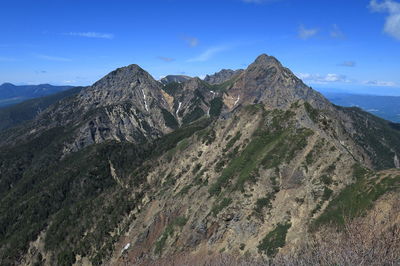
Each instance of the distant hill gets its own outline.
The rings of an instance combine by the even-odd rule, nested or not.
[[[82,87],[76,87],[71,89],[70,89],[51,95],[35,99],[26,100],[26,101],[13,105],[0,108],[0,130],[6,129],[20,124],[21,123],[32,119],[42,111],[51,105],[62,99],[78,94],[82,89]]]
[[[0,87],[0,107],[15,104],[29,99],[41,97],[53,94],[59,92],[72,88],[72,86],[54,86],[49,84],[31,85],[25,85],[19,86],[9,83],[3,83]]]
[[[390,121],[400,123],[400,96],[387,96],[367,95],[363,95],[340,93],[322,92],[330,101],[337,105],[348,107],[358,107],[366,111]]]

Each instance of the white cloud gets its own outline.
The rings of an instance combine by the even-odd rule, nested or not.
[[[89,32],[68,32],[70,33],[66,33],[66,35],[73,36],[83,37],[90,38],[94,38],[109,39],[113,39],[114,37],[114,35],[109,33]]]
[[[196,47],[199,43],[199,42],[198,38],[195,37],[187,36],[186,35],[182,37],[183,41],[184,39],[190,47]]]
[[[395,82],[387,81],[381,81],[373,80],[371,81],[365,81],[364,84],[366,85],[382,87],[392,87],[396,86],[396,83]]]
[[[65,80],[61,82],[64,84],[73,84],[77,82],[74,80]]]
[[[334,74],[332,73],[325,75],[314,74],[306,73],[299,73],[298,76],[301,79],[309,83],[320,84],[332,83],[337,82],[349,82],[349,81],[346,76],[338,74]]]
[[[385,22],[384,28],[384,32],[399,40],[400,40],[400,3],[392,0],[385,0],[381,2],[379,2],[376,0],[371,0],[369,6],[372,11],[377,12],[388,13],[388,15]]]
[[[318,33],[318,29],[314,28],[307,29],[302,25],[300,25],[298,32],[298,34],[299,38],[305,40],[310,38],[314,36]]]
[[[217,54],[223,51],[227,50],[227,47],[222,46],[218,46],[216,47],[212,47],[208,49],[199,55],[199,56],[189,59],[188,62],[202,62],[207,61]]]
[[[339,25],[333,24],[332,27],[332,31],[331,29],[330,35],[332,38],[339,39],[344,39],[345,37],[344,33],[341,30],[338,26]]]
[[[39,60],[40,59],[51,61],[55,61],[66,62],[72,61],[71,59],[63,57],[53,56],[45,55],[41,54],[37,54],[36,56]]]

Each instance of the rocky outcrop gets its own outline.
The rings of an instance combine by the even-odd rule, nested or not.
[[[243,71],[242,69],[236,70],[226,69],[222,69],[222,70],[211,75],[205,75],[207,76],[203,79],[208,83],[214,85],[223,83],[235,77],[236,76],[240,75]]]
[[[187,81],[192,78],[191,77],[183,75],[168,75],[161,79],[160,78],[160,82],[165,85],[167,84],[174,83],[182,83]]]
[[[307,86],[288,69],[282,66],[280,62],[274,57],[263,54],[258,57],[248,68],[235,79],[233,84],[228,88],[225,97],[227,99],[231,99],[230,107],[232,108],[240,104],[247,104],[262,103],[271,108],[284,108],[296,101],[300,99],[308,102],[319,109],[326,109],[331,104],[319,93]]]

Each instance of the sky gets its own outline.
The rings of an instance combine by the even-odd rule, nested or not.
[[[259,55],[263,53],[274,56],[312,87],[324,90],[389,95],[400,95],[400,0],[128,0],[2,0],[0,6],[0,83],[31,84],[49,83],[57,85],[89,85],[116,68],[136,63],[157,79],[169,74],[180,74],[203,77],[225,68],[235,69],[246,68]]]

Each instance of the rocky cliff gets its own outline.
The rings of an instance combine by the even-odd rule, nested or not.
[[[397,190],[400,180],[399,162],[400,152],[400,132],[396,126],[359,110],[334,106],[321,95],[306,85],[274,57],[261,55],[245,70],[238,72],[222,83],[191,78],[184,82],[159,83],[136,64],[117,69],[78,94],[55,103],[29,123],[1,132],[0,178],[0,264],[87,265],[163,264],[165,258],[226,254],[246,258],[271,259],[281,254],[290,254],[323,228],[333,224],[340,228],[344,222],[370,210],[376,201]]]

